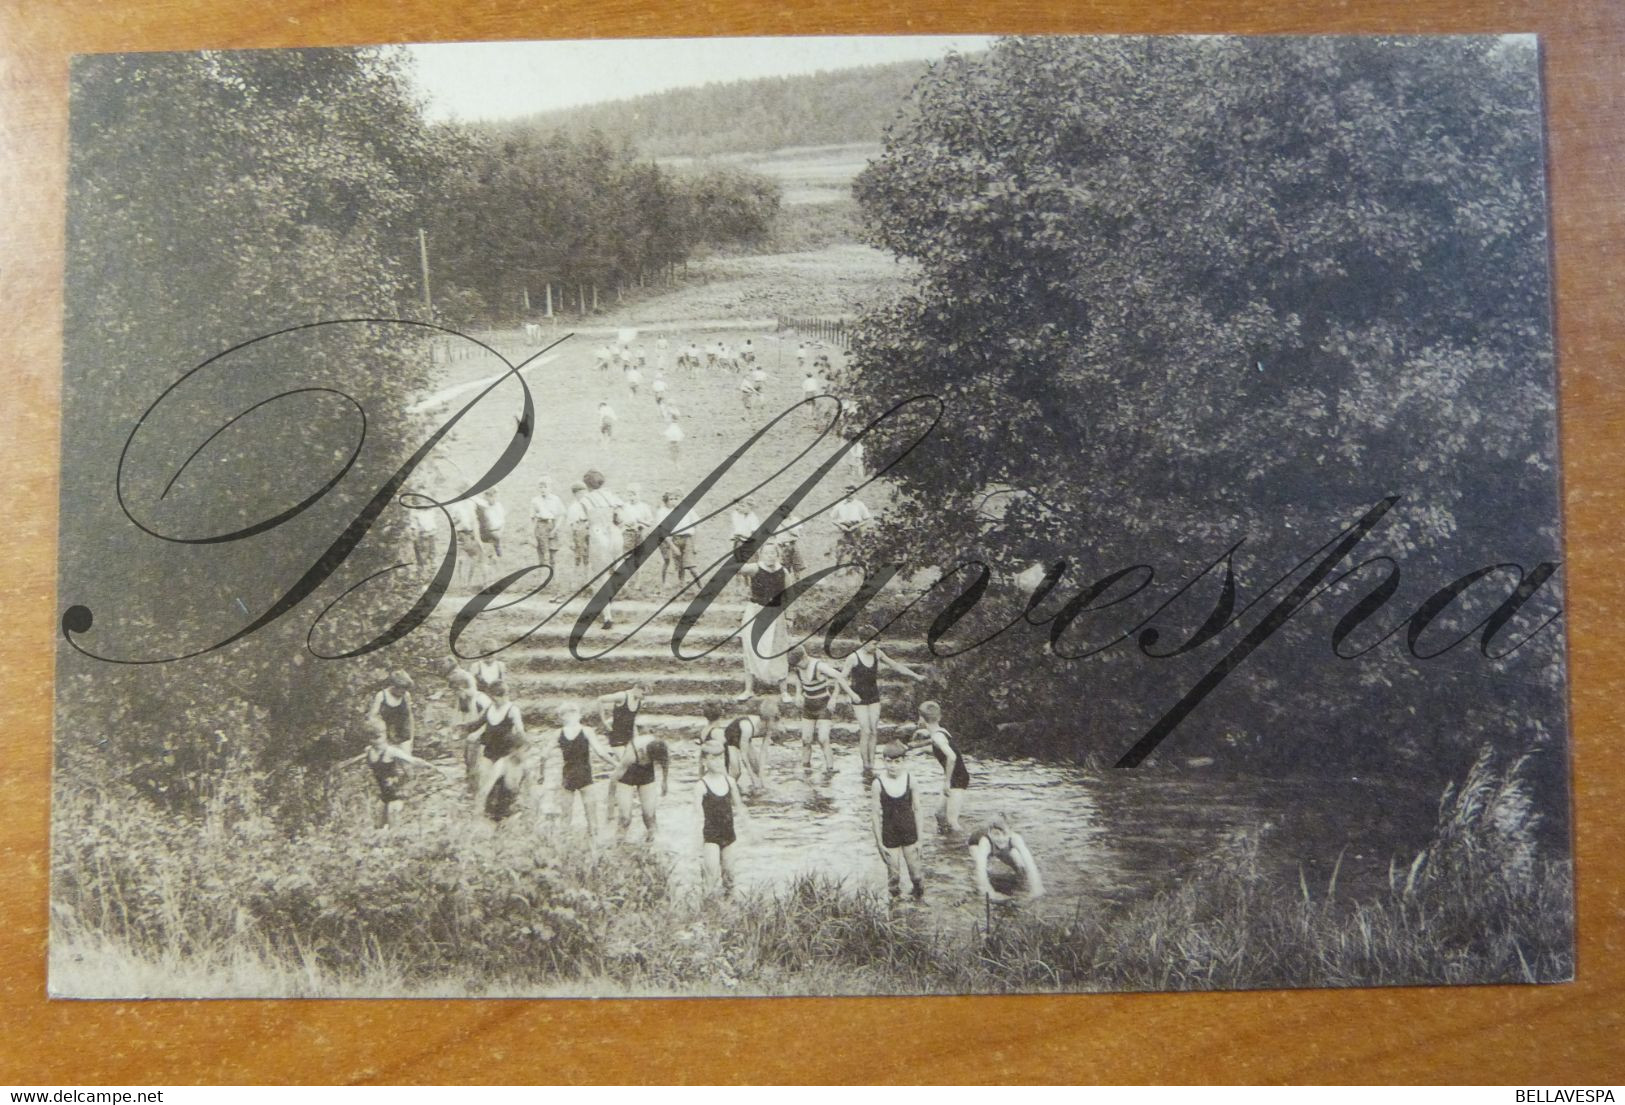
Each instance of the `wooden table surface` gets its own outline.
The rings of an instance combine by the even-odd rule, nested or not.
[[[951,0],[885,5],[825,0],[770,5],[736,0],[601,0],[593,4],[503,0],[139,0],[0,0],[0,302],[9,352],[0,382],[0,470],[20,501],[0,533],[0,582],[6,631],[0,638],[0,894],[0,1081],[30,1086],[247,1082],[866,1081],[1452,1082],[1551,1085],[1625,1081],[1625,770],[1620,753],[1624,637],[1611,620],[1625,593],[1609,565],[1625,548],[1625,103],[1625,4],[1610,0],[1497,3],[1490,0],[1151,0],[1029,0],[981,5]],[[1566,506],[1579,914],[1578,981],[1570,985],[1222,994],[916,999],[633,1001],[65,1003],[44,998],[59,373],[68,56],[83,52],[461,40],[722,34],[1228,32],[1538,32],[1543,38],[1548,103]]]

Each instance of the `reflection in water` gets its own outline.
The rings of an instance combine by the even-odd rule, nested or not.
[[[1232,832],[1243,828],[1264,832],[1267,858],[1288,886],[1297,888],[1300,865],[1319,886],[1340,852],[1344,854],[1338,885],[1352,892],[1373,891],[1384,882],[1389,856],[1410,856],[1432,818],[1428,796],[1362,780],[1283,780],[1200,771],[1112,770],[1096,772],[1034,761],[970,758],[973,777],[963,816],[965,833],[944,835],[936,823],[943,774],[927,751],[911,755],[907,764],[919,797],[922,852],[927,868],[927,910],[946,921],[982,911],[964,838],[994,812],[1003,812],[1026,839],[1044,875],[1048,896],[1038,907],[1048,912],[1086,911],[1175,887]],[[774,748],[767,791],[747,796],[750,824],[742,827],[734,859],[742,889],[775,890],[802,874],[823,875],[853,888],[884,889],[886,875],[870,829],[868,786],[854,750],[838,747],[835,772],[801,771],[796,741]],[[675,747],[670,796],[661,805],[655,845],[673,856],[680,885],[696,887],[699,877],[700,815],[693,797],[698,775],[694,749],[687,744]]]

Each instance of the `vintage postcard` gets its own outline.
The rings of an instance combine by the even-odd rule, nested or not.
[[[1539,48],[1532,36],[657,39],[83,56],[72,67],[50,952],[50,990],[60,997],[817,995],[1213,989],[1567,981],[1574,971],[1560,504]]]

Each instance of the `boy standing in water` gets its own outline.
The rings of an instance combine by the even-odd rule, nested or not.
[[[970,777],[964,758],[955,746],[951,735],[941,724],[941,706],[933,700],[920,704],[918,715],[918,728],[910,748],[929,747],[943,769],[943,804],[938,816],[940,831],[961,832],[960,818]]]
[[[916,901],[924,898],[923,866],[918,841],[918,814],[912,782],[903,765],[907,750],[901,743],[891,742],[883,750],[884,770],[871,784],[871,820],[873,832],[888,874],[888,888],[893,898],[901,895],[901,868],[906,866],[912,885],[912,895]]]

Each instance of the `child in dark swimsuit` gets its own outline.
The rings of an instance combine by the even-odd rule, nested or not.
[[[616,795],[619,830],[623,836],[629,832],[632,818],[632,795],[636,794],[640,803],[646,841],[651,841],[656,827],[657,797],[663,797],[668,793],[669,751],[664,741],[639,734],[622,748],[620,765],[611,777],[611,789]],[[660,794],[654,794],[655,771],[658,766],[660,777]]]
[[[489,695],[492,704],[486,711],[473,737],[479,741],[480,753],[476,765],[477,784],[473,804],[473,815],[500,822],[512,814],[516,808],[528,775],[526,759],[529,744],[519,707],[508,700],[506,684],[500,681],[490,685]]]
[[[622,752],[637,736],[637,717],[649,688],[647,679],[640,679],[624,691],[601,695],[597,701],[599,719],[606,733],[609,746],[618,760]],[[616,782],[613,776],[605,794],[605,817],[615,818],[618,801]]]
[[[933,700],[920,704],[918,715],[918,728],[910,748],[929,747],[943,768],[943,805],[937,817],[943,832],[961,832],[960,818],[970,777],[964,758],[954,745],[952,736],[941,724],[941,706]]]
[[[370,744],[364,752],[340,762],[335,769],[366,761],[373,775],[380,802],[374,825],[385,832],[393,828],[406,798],[407,766],[435,767],[415,756],[408,750],[389,741],[387,725],[381,718],[368,718],[362,724]]]
[[[568,828],[574,807],[579,805],[583,814],[589,839],[596,839],[597,825],[597,810],[589,799],[593,778],[591,756],[596,755],[614,768],[619,762],[614,753],[591,728],[581,725],[581,707],[575,703],[565,703],[558,711],[561,727],[554,736],[554,753],[558,767],[556,774],[560,795],[558,810],[563,828]],[[544,769],[544,780],[550,773]]]
[[[735,881],[733,858],[737,822],[745,822],[748,816],[740,799],[738,788],[730,778],[725,766],[727,745],[722,737],[711,735],[701,745],[701,773],[696,794],[702,825],[702,861],[708,887],[719,888],[723,894],[731,894]]]
[[[872,783],[871,820],[875,838],[888,871],[888,888],[894,898],[900,895],[900,868],[906,866],[912,885],[912,895],[917,901],[924,896],[923,866],[918,841],[918,815],[912,781],[902,767],[908,749],[900,743],[894,742],[883,748],[884,770]]]
[[[414,686],[413,681],[405,671],[397,670],[391,673],[387,685],[373,696],[365,716],[369,719],[380,719],[386,727],[389,743],[412,753],[415,734],[414,713],[410,693]]]
[[[1008,818],[999,813],[985,828],[972,834],[967,842],[975,867],[974,877],[978,890],[989,899],[998,902],[1008,901],[1018,896],[1037,898],[1045,893],[1037,865],[1022,836],[1010,830]],[[1010,869],[1003,876],[989,873],[989,861],[996,856]]]
[[[880,714],[879,674],[882,668],[889,668],[918,682],[925,678],[907,666],[891,658],[879,645],[879,630],[870,623],[858,630],[861,643],[846,659],[843,672],[855,694],[853,708],[859,731],[859,750],[864,772],[871,772]]]
[[[702,746],[714,738],[722,742],[722,753],[725,772],[736,784],[743,773],[750,786],[754,789],[762,785],[745,747],[754,740],[763,727],[760,717],[751,714],[739,715],[724,721],[733,710],[733,704],[719,700],[709,700],[701,709],[706,721],[700,737]]]

